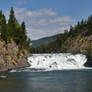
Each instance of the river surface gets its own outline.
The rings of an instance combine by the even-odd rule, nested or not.
[[[92,70],[86,69],[88,70],[84,69],[86,70],[67,70],[57,71],[41,72],[12,72],[6,73],[4,74],[8,76],[8,79],[0,79],[0,92],[92,92]]]

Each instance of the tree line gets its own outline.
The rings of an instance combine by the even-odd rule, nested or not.
[[[73,43],[71,42],[74,38],[75,40],[77,36],[81,34],[82,34],[83,37],[87,37],[91,35],[92,35],[92,15],[90,16],[89,16],[87,20],[85,20],[81,19],[83,20],[79,22],[74,26],[70,26],[70,30],[65,30],[64,33],[57,37],[57,39],[52,42],[48,43],[47,45],[43,45],[36,47],[32,47],[31,50],[32,53],[63,53],[67,52],[67,51],[69,47],[67,46],[69,46]],[[88,49],[87,53],[91,53],[89,54],[92,55],[92,46],[88,46],[88,48],[86,49]],[[66,40],[70,38],[72,40],[68,40],[68,41]]]
[[[4,41],[6,42],[4,43],[8,44],[10,42],[12,41],[10,40],[14,40],[17,45],[22,49],[30,49],[30,40],[27,36],[26,34],[26,30],[25,23],[23,22],[20,24],[17,20],[15,16],[14,10],[15,9],[11,8],[9,17],[8,22],[5,16],[2,12],[1,10],[0,13],[0,39]]]

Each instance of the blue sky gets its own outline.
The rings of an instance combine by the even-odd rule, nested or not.
[[[63,33],[65,29],[69,29],[69,26],[77,23],[77,21],[79,21],[83,19],[87,19],[88,16],[92,14],[92,0],[1,0],[0,4],[0,8],[8,17],[9,13],[10,7],[14,7],[15,13],[15,14],[17,18],[20,22],[23,20],[26,22],[27,32],[28,36],[32,39],[38,39],[44,37],[49,36],[60,33]]]

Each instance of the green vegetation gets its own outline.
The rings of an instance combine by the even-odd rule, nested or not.
[[[30,45],[30,39],[27,38],[26,33],[25,23],[23,21],[20,25],[16,18],[14,12],[13,8],[12,7],[10,13],[9,18],[8,23],[7,23],[5,15],[1,12],[3,11],[0,11],[0,39],[4,41],[5,41],[6,45],[7,44],[10,42],[12,41],[10,40],[14,40],[16,44],[17,44],[19,48],[24,49],[25,49],[29,50],[30,48],[29,43]]]
[[[38,46],[45,45],[55,40],[56,40],[57,36],[61,35],[59,34],[53,36],[42,38],[37,40],[33,40],[31,41],[32,43],[32,47],[37,47]]]
[[[70,26],[70,30],[69,31],[67,30],[64,31],[64,33],[58,36],[57,39],[52,42],[48,43],[47,45],[43,45],[36,47],[32,47],[31,50],[32,53],[62,53],[60,52],[65,53],[67,52],[72,53],[84,53],[90,55],[88,56],[92,56],[92,45],[89,43],[91,43],[92,39],[92,37],[90,37],[92,34],[92,15],[90,16],[89,16],[87,20],[82,20],[82,21],[77,23],[77,25],[73,26],[75,27]],[[89,46],[90,45],[90,48]]]
[[[31,50],[32,53],[52,53],[59,52],[58,48],[59,49],[64,46],[62,45],[67,38],[68,34],[67,36],[67,33],[65,33],[60,35],[59,35],[56,40],[51,42],[51,43],[46,44],[48,45],[44,45],[36,47],[32,47]],[[62,49],[65,50],[65,48]]]

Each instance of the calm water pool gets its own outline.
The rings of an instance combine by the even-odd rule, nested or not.
[[[0,79],[0,92],[92,92],[92,70],[70,70],[66,71],[67,70],[63,71],[59,71],[43,72],[20,72],[8,73],[4,75],[8,75],[9,78],[7,79]]]

